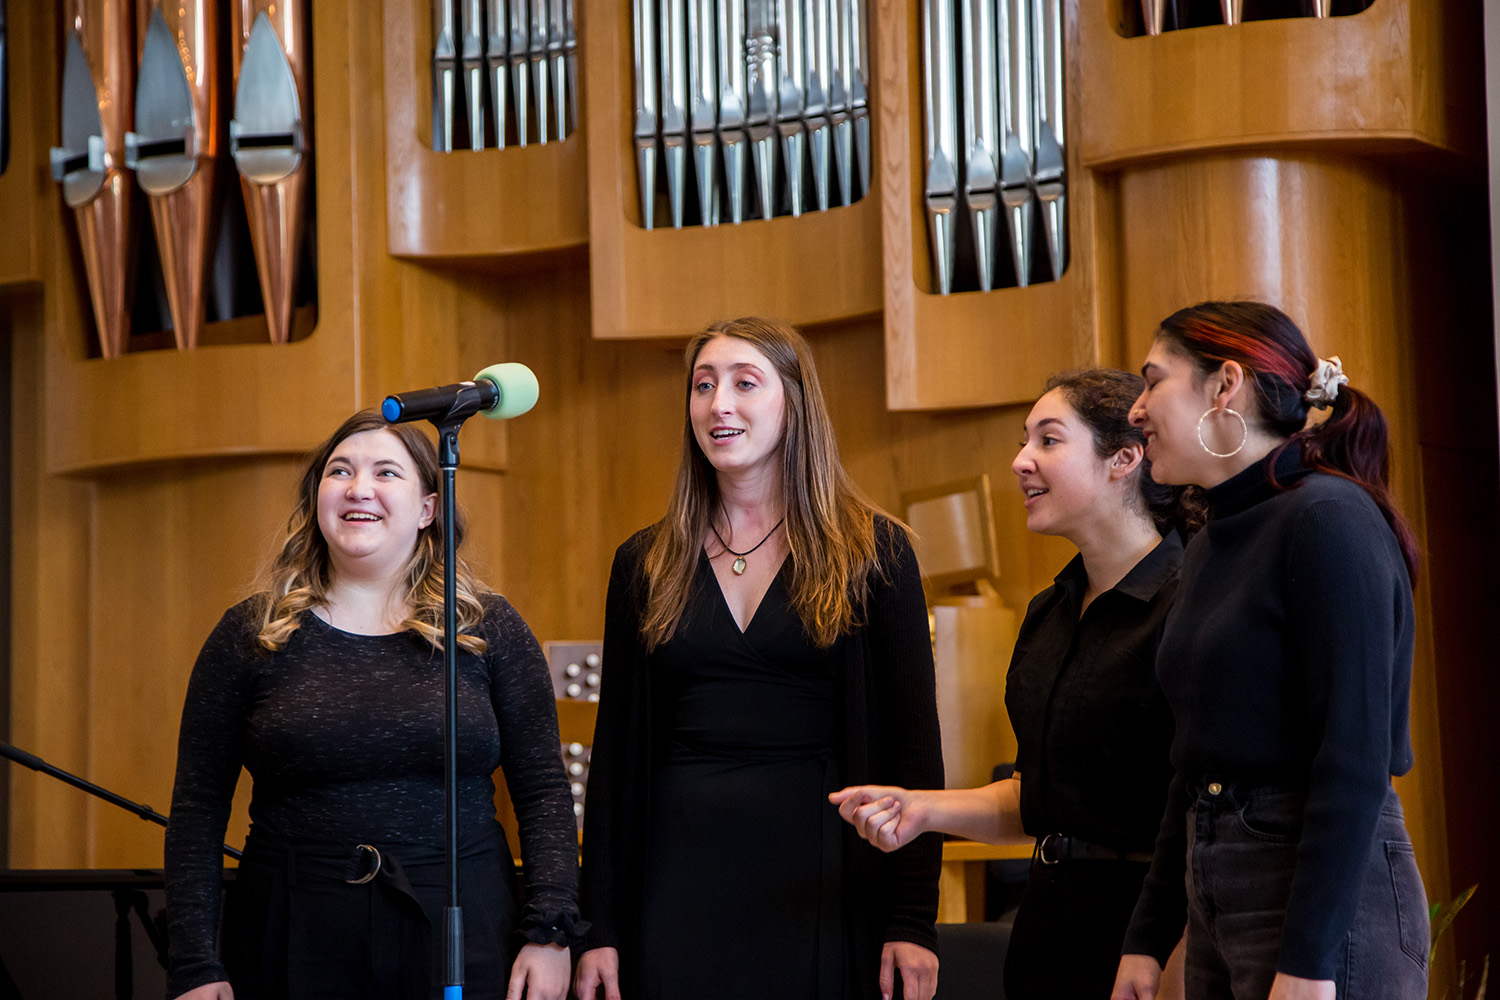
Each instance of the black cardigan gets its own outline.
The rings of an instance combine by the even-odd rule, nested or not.
[[[583,909],[592,926],[583,947],[618,947],[625,1000],[638,1000],[643,995],[632,963],[638,951],[649,793],[651,731],[648,659],[640,629],[647,591],[642,563],[655,527],[638,532],[617,549],[608,589],[604,644],[604,671],[585,817],[582,889]],[[843,679],[844,778],[851,784],[878,782],[918,788],[942,788],[944,781],[928,618],[916,558],[905,535],[885,519],[877,519],[877,541],[885,573],[875,575],[859,624],[849,636]],[[941,836],[928,833],[899,851],[884,855],[844,826],[845,909],[854,925],[851,948],[857,996],[874,996],[882,943],[905,940],[936,951],[937,878],[941,862]]]

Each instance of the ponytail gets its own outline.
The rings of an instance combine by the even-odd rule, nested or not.
[[[1417,580],[1419,559],[1415,535],[1395,505],[1389,486],[1389,437],[1386,419],[1377,404],[1367,394],[1348,386],[1335,359],[1320,362],[1300,329],[1282,311],[1264,303],[1248,302],[1207,302],[1180,310],[1162,322],[1158,336],[1193,363],[1202,378],[1230,360],[1242,366],[1263,420],[1272,432],[1289,438],[1272,453],[1271,469],[1280,453],[1288,447],[1300,447],[1304,466],[1358,483],[1376,504],[1397,539],[1413,586]],[[1311,426],[1306,423],[1310,405],[1331,406],[1329,419]]]
[[[1349,480],[1361,486],[1376,504],[1397,540],[1414,586],[1417,580],[1419,565],[1418,547],[1414,533],[1397,508],[1389,486],[1389,435],[1387,421],[1378,405],[1365,393],[1346,385],[1339,388],[1328,418],[1297,433],[1290,441],[1300,444],[1303,463],[1306,467]]]

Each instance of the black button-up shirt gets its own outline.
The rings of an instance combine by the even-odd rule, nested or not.
[[[1018,742],[1016,769],[1022,777],[1020,808],[1023,827],[1029,835],[1061,834],[1124,850],[1152,851],[1172,774],[1168,755],[1173,733],[1171,714],[1156,678],[1156,653],[1166,616],[1175,596],[1184,545],[1173,531],[1112,589],[1097,596],[1079,616],[1088,580],[1081,556],[1073,558],[1048,589],[1033,598],[1020,630],[1007,677],[1006,704]]]

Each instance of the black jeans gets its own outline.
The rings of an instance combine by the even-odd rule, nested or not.
[[[1205,788],[1188,812],[1186,992],[1194,1000],[1265,1000],[1274,979],[1306,798],[1303,792],[1276,787],[1241,790],[1225,785],[1216,794]],[[1427,958],[1430,934],[1426,899],[1396,792],[1389,790],[1371,846],[1365,847],[1368,857],[1354,920],[1341,946],[1335,981],[1338,1000],[1421,1000],[1427,996]]]

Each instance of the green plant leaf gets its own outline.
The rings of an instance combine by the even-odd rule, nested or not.
[[[1453,901],[1437,909],[1431,921],[1431,947],[1429,953],[1429,964],[1435,959],[1436,946],[1440,937],[1449,927],[1458,913],[1466,904],[1477,889],[1477,883],[1462,891]]]

